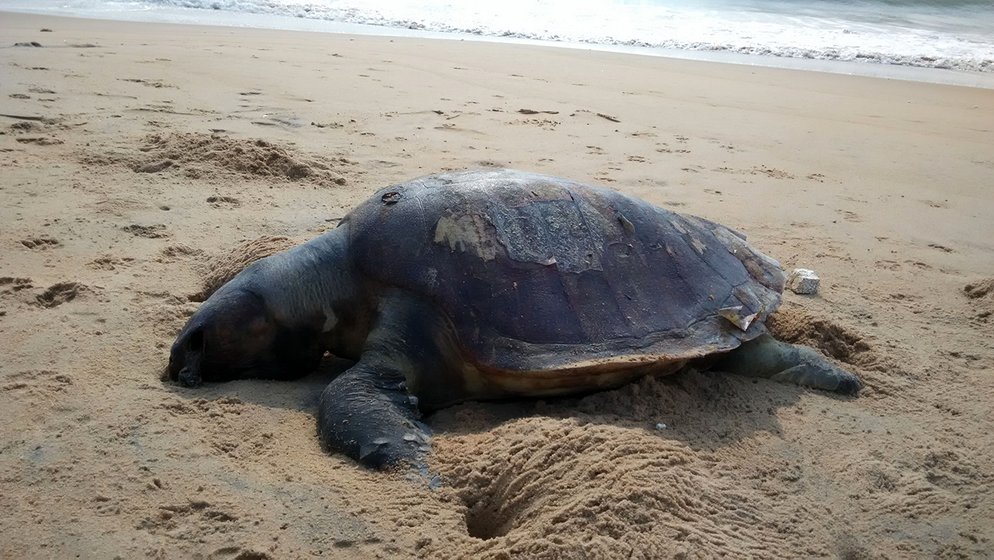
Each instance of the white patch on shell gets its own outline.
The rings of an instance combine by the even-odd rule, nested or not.
[[[742,331],[746,331],[756,318],[759,313],[753,313],[746,315],[742,314],[744,307],[742,306],[736,306],[732,307],[727,307],[718,310],[719,315],[726,319]]]
[[[494,237],[487,230],[488,224],[482,216],[470,214],[455,216],[444,216],[437,221],[433,242],[440,244],[447,245],[451,251],[468,252],[486,261],[495,259],[501,250]]]

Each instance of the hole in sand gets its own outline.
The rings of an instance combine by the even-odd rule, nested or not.
[[[472,503],[467,502],[466,524],[468,533],[471,537],[486,540],[506,535],[512,526],[513,518],[492,495],[484,494]]]

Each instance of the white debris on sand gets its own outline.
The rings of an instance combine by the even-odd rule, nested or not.
[[[787,287],[797,294],[808,295],[816,294],[818,290],[820,282],[820,278],[813,270],[800,268],[795,268],[790,274],[787,280]]]

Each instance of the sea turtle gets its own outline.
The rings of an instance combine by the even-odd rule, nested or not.
[[[486,170],[436,174],[385,188],[349,213],[337,228],[303,244],[255,262],[214,293],[189,320],[170,351],[169,376],[187,386],[239,378],[297,378],[315,369],[327,351],[356,363],[328,384],[321,396],[317,419],[322,444],[374,468],[406,462],[422,466],[430,435],[421,414],[465,400],[558,395],[616,387],[640,375],[675,372],[692,360],[720,361],[720,369],[853,395],[861,388],[859,378],[831,364],[815,350],[774,340],[763,322],[779,305],[785,277],[777,262],[752,248],[740,233],[705,219],[676,213],[620,193],[559,178],[511,170]]]

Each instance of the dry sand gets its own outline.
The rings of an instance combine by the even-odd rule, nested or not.
[[[976,558],[994,556],[994,435],[991,324],[994,307],[994,91],[531,46],[120,23],[0,14],[0,411],[0,558],[703,558],[707,557]],[[436,491],[320,451],[313,418],[318,391],[344,364],[330,360],[320,372],[298,383],[246,381],[186,390],[157,381],[173,336],[194,308],[213,259],[248,239],[278,246],[331,228],[347,210],[380,186],[437,170],[495,165],[535,170],[602,184],[735,227],[786,266],[814,267],[823,278],[820,297],[789,296],[772,326],[784,336],[816,344],[863,375],[869,387],[858,400],[714,373],[689,372],[583,398],[456,406],[429,419],[437,434],[432,462],[447,482]]]

